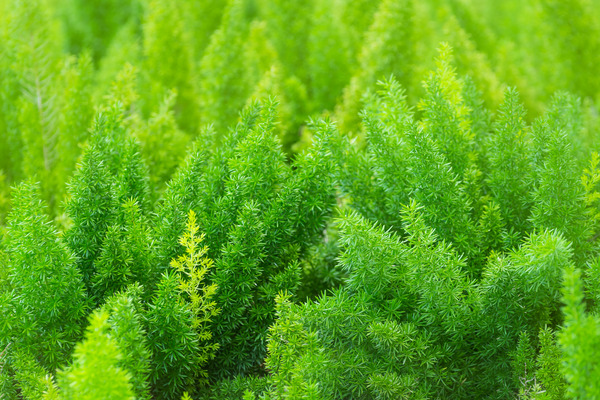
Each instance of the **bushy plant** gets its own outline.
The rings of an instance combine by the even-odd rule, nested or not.
[[[59,385],[61,389],[61,399],[123,399],[132,400],[136,398],[130,381],[131,376],[125,368],[119,365],[123,357],[116,341],[109,333],[109,314],[105,311],[97,311],[90,316],[90,324],[86,331],[85,340],[77,345],[74,354],[74,361],[72,365],[59,373]]]
[[[0,0],[0,400],[89,398],[166,399],[409,399],[430,398],[535,399],[598,398],[597,350],[600,271],[600,81],[595,68],[599,61],[600,3],[596,0],[379,0],[314,0],[298,2],[279,0],[126,0]]]
[[[215,284],[208,285],[203,281],[213,265],[212,260],[206,258],[207,248],[199,246],[204,236],[197,237],[198,228],[195,213],[190,210],[185,231],[179,242],[185,249],[186,253],[172,260],[170,270],[164,272],[146,314],[146,324],[148,331],[148,340],[152,354],[150,377],[153,393],[157,398],[172,399],[179,398],[184,390],[195,391],[197,384],[206,384],[207,373],[204,367],[214,356],[220,345],[212,340],[213,336],[209,328],[211,322],[220,312],[213,298],[217,288]]]
[[[3,261],[2,310],[3,319],[0,337],[0,345],[5,351],[28,354],[43,367],[51,371],[69,359],[71,350],[82,334],[81,326],[88,307],[88,302],[81,274],[76,266],[74,256],[59,236],[45,212],[46,208],[40,198],[39,185],[31,182],[23,182],[13,191],[13,208],[8,218],[8,228],[2,244],[7,256]]]

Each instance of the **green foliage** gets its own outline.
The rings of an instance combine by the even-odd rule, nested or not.
[[[345,27],[340,19],[335,17],[337,5],[331,2],[314,1],[313,21],[308,29],[309,34],[306,46],[308,61],[308,71],[310,82],[310,97],[314,100],[310,110],[333,110],[337,100],[346,83],[350,79],[352,71],[351,55],[348,42],[345,36]]]
[[[493,315],[480,331],[485,341],[480,354],[489,362],[490,380],[495,380],[502,390],[509,390],[502,387],[508,379],[509,366],[499,360],[506,360],[507,353],[515,344],[521,331],[534,335],[544,326],[556,326],[560,295],[560,288],[563,271],[571,267],[571,251],[569,243],[556,233],[547,231],[542,233],[532,234],[520,248],[505,257],[492,258],[484,272],[480,287],[482,299],[482,316]],[[523,308],[529,311],[523,314]],[[494,362],[495,357],[499,358]]]
[[[78,257],[77,262],[89,293],[91,286],[91,282],[94,271],[93,262],[99,255],[101,251],[101,243],[111,221],[114,205],[111,193],[110,167],[108,164],[109,160],[103,160],[103,155],[99,146],[90,146],[82,157],[72,182],[69,188],[70,196],[65,209],[73,221],[73,226],[65,235],[65,240]],[[103,133],[107,122],[103,117],[96,121],[96,130],[99,136]]]
[[[488,185],[492,195],[498,203],[504,220],[509,228],[521,235],[529,229],[528,220],[531,204],[529,185],[533,179],[531,160],[533,150],[531,134],[526,130],[525,111],[519,100],[518,94],[513,88],[506,90],[504,100],[498,111],[498,115],[494,127],[494,133],[490,137],[486,147],[489,163],[488,167],[489,171]]]
[[[6,181],[6,177],[2,171],[0,171],[0,223],[4,223],[10,207],[10,191],[7,185]]]
[[[337,256],[339,252],[339,233],[336,225],[332,224],[326,228],[322,241],[311,247],[305,257],[301,266],[303,275],[301,284],[297,295],[299,300],[303,300],[317,296],[323,292],[340,286],[345,280],[347,274],[341,269],[337,263]]]
[[[445,40],[449,42],[456,51],[455,56],[457,69],[463,74],[470,76],[481,92],[485,103],[494,109],[499,105],[504,84],[500,80],[498,76],[503,71],[495,71],[489,58],[496,57],[496,40],[488,28],[475,18],[464,1],[455,1],[449,1],[451,9],[443,28]],[[511,82],[510,78],[506,77],[507,82]],[[473,31],[478,33],[473,35]]]
[[[547,116],[535,123],[533,128],[534,146],[534,154],[536,166],[535,176],[537,184],[532,196],[533,200],[531,219],[534,228],[555,228],[564,233],[565,237],[572,241],[577,252],[586,250],[589,233],[588,220],[583,199],[585,192],[580,180],[581,173],[573,150],[572,141],[567,139],[569,135],[576,135],[579,122],[578,108],[577,100],[558,93]]]
[[[176,90],[178,95],[175,101],[176,114],[183,127],[191,130],[196,126],[198,117],[196,87],[192,56],[193,47],[192,40],[185,28],[185,21],[183,15],[185,1],[181,1],[176,4],[160,0],[153,0],[146,3],[143,27],[143,71],[145,75],[142,86],[147,93],[144,97],[148,103],[147,110],[160,103],[169,90]]]
[[[150,289],[156,284],[159,278],[159,272],[154,265],[154,261],[151,251],[151,245],[150,232],[144,216],[140,211],[138,204],[133,200],[129,200],[122,205],[122,221],[109,227],[103,240],[101,253],[94,263],[95,274],[92,278],[92,289],[95,296],[99,298],[104,298],[119,291],[129,284],[136,282],[144,283]]]
[[[92,96],[93,63],[88,53],[82,53],[78,58],[72,57],[65,60],[61,75],[64,82],[64,91],[61,95],[64,105],[61,111],[58,123],[59,136],[57,146],[60,150],[61,155],[57,165],[62,169],[60,176],[68,177],[74,169],[80,153],[79,146],[87,140],[89,136],[88,128],[93,119]]]
[[[232,379],[227,379],[216,382],[211,388],[211,395],[206,397],[214,400],[223,399],[245,399],[254,400],[260,397],[270,385],[269,379],[262,377],[256,377],[252,376],[248,377],[243,377],[239,376]]]
[[[591,220],[592,226],[597,229],[595,226],[600,218],[600,213],[597,211],[598,207],[598,200],[600,200],[600,194],[597,187],[600,182],[600,170],[599,172],[600,157],[597,152],[593,152],[590,159],[589,167],[585,168],[581,178],[585,193],[585,203],[588,215]]]
[[[403,300],[410,302],[410,294],[402,295],[405,286],[397,280],[402,271],[396,268],[386,271],[386,266],[404,250],[395,237],[361,219],[356,215],[348,215],[342,221],[342,243],[346,248],[339,262],[349,271],[348,288],[334,291],[331,295],[319,297],[316,302],[295,306],[282,296],[278,306],[279,320],[270,330],[269,353],[267,365],[274,375],[273,398],[294,398],[301,395],[317,395],[329,398],[350,397],[370,398],[392,396],[408,386],[413,393],[427,394],[427,383],[415,379],[420,368],[436,370],[435,361],[437,350],[433,348],[430,335],[424,332],[413,322],[400,322],[396,318],[404,313],[406,305]],[[369,329],[359,330],[357,326],[365,326]],[[379,254],[377,258],[372,257],[373,252]]]
[[[373,21],[365,35],[364,41],[358,57],[359,67],[344,90],[340,111],[338,116],[342,130],[356,132],[358,123],[357,117],[362,107],[362,99],[365,92],[379,79],[394,74],[402,85],[409,88],[409,72],[413,62],[414,44],[412,38],[412,23],[411,19],[413,0],[396,1],[384,0],[379,3],[377,11],[373,17]]]
[[[141,300],[141,288],[137,286],[130,286],[126,291],[110,297],[102,307],[100,312],[106,312],[109,316],[107,321],[110,326],[108,333],[114,340],[121,355],[120,359],[116,365],[128,373],[132,391],[136,398],[142,400],[151,398],[148,378],[150,373],[150,353],[143,324],[143,312]]]
[[[196,214],[190,209],[186,230],[179,243],[186,249],[186,254],[172,260],[171,265],[180,275],[180,283],[179,290],[186,297],[193,315],[192,328],[196,330],[200,341],[210,343],[213,335],[208,329],[208,325],[214,317],[220,314],[221,310],[216,307],[216,303],[212,300],[217,289],[217,284],[201,285],[205,277],[213,266],[213,261],[205,256],[208,251],[208,247],[198,247],[205,236],[197,237],[198,227],[196,223]],[[219,347],[218,343],[204,345],[198,360],[203,364],[214,357],[214,353]],[[203,379],[207,376],[203,374]]]
[[[525,392],[533,386],[535,389],[535,385],[530,384],[535,380],[535,367],[534,363],[535,357],[535,352],[527,332],[524,331],[520,333],[517,347],[511,355],[511,361],[513,372],[513,378],[519,390],[519,395],[526,398],[529,394]]]
[[[582,0],[563,1],[545,0],[541,2],[551,32],[557,39],[556,47],[558,55],[564,66],[564,71],[567,75],[563,78],[569,89],[580,93],[584,96],[596,96],[600,87],[600,82],[597,75],[590,74],[591,68],[599,62],[600,41],[596,39],[600,30],[600,21],[597,15],[591,10],[594,6],[593,2]]]
[[[170,262],[173,269],[164,273],[146,315],[146,324],[148,328],[148,340],[152,353],[150,380],[153,394],[159,398],[170,399],[180,398],[184,390],[193,391],[197,383],[205,384],[208,374],[202,367],[214,356],[219,344],[212,342],[212,332],[208,329],[210,322],[220,313],[213,300],[216,288],[215,284],[207,285],[202,282],[212,266],[212,260],[205,257],[208,248],[199,246],[204,236],[197,237],[198,228],[195,213],[190,210],[185,233],[180,237],[180,243],[185,249],[186,253]]]
[[[597,312],[598,308],[600,304],[600,294],[598,290],[598,282],[600,282],[600,259],[596,256],[586,263],[584,271],[584,278],[586,294],[586,299],[590,304],[591,309]]]
[[[192,327],[194,317],[188,305],[181,301],[178,276],[172,273],[165,273],[158,286],[154,297],[147,314],[148,340],[152,354],[150,381],[153,388],[153,394],[162,398],[170,399],[179,397],[185,389],[190,390],[195,379],[196,371],[194,367],[198,365],[200,348],[197,334]]]
[[[254,325],[257,321],[253,319],[247,320],[253,316],[247,311],[252,310],[254,301],[253,293],[260,275],[259,264],[264,256],[261,252],[264,241],[263,225],[258,220],[258,210],[255,204],[247,203],[238,215],[239,224],[228,234],[227,242],[217,263],[214,281],[218,282],[219,291],[217,296],[218,302],[223,311],[221,315],[215,322],[215,333],[226,353],[234,353],[227,358],[220,354],[217,363],[227,369],[244,368],[242,362],[246,361],[251,366],[259,360],[252,359],[248,361],[229,350],[236,347],[242,349],[259,345],[251,335],[250,329],[257,329]],[[254,312],[262,311],[259,309]]]
[[[423,99],[419,102],[418,108],[424,114],[421,123],[423,130],[427,132],[438,141],[440,149],[447,159],[453,170],[460,179],[464,176],[474,157],[473,151],[474,141],[473,133],[470,128],[469,109],[462,95],[464,84],[457,77],[452,64],[452,49],[446,44],[442,44],[439,50],[439,57],[436,61],[436,69],[424,83],[425,94]]]
[[[562,365],[564,375],[568,383],[567,393],[570,397],[596,399],[600,397],[600,387],[597,380],[599,364],[597,355],[600,348],[599,341],[600,336],[598,331],[599,323],[597,315],[586,313],[585,306],[583,302],[584,294],[580,278],[581,274],[576,268],[570,268],[565,271],[563,292],[564,312],[565,316],[564,329],[560,332],[559,341],[563,352]]]
[[[537,362],[537,370],[536,375],[540,382],[542,387],[546,389],[548,399],[565,399],[566,382],[561,370],[561,362],[562,355],[554,334],[550,329],[546,328],[541,330],[539,335],[540,345],[540,353]]]
[[[133,134],[139,140],[144,161],[148,165],[150,180],[150,185],[157,192],[149,193],[150,199],[155,201],[181,161],[190,137],[178,127],[175,117],[174,109],[177,96],[176,91],[170,91],[160,104],[157,111],[153,112],[147,121],[140,119],[134,123]]]
[[[157,214],[155,229],[155,235],[157,243],[156,251],[160,264],[166,269],[170,261],[180,253],[178,239],[184,231],[187,216],[185,210],[190,210],[200,196],[202,186],[197,184],[208,177],[204,174],[207,162],[208,152],[200,149],[198,145],[194,144],[171,181],[168,183],[161,202],[157,207]]]
[[[553,399],[599,397],[596,344],[600,298],[600,130],[599,105],[600,3],[596,0],[352,0],[212,0],[126,0],[0,0],[0,396],[1,400],[87,398],[192,399],[368,398]],[[83,338],[85,317],[91,324]]]
[[[90,324],[86,331],[84,341],[77,345],[73,357],[73,364],[67,368],[59,372],[59,385],[61,389],[61,398],[66,400],[77,399],[93,400],[100,399],[122,399],[132,400],[136,398],[130,381],[131,376],[127,369],[120,365],[123,358],[117,340],[109,333],[110,327],[108,312],[99,310],[93,313],[90,318]]]
[[[222,377],[248,372],[259,367],[265,353],[266,330],[274,319],[274,298],[279,290],[296,291],[299,280],[298,260],[322,232],[333,201],[333,182],[329,172],[332,164],[319,162],[327,151],[325,144],[331,134],[331,125],[323,123],[316,129],[315,146],[297,157],[291,166],[285,163],[285,156],[274,133],[275,103],[253,103],[241,114],[241,122],[230,133],[218,149],[212,153],[196,145],[165,192],[164,201],[158,205],[157,248],[161,263],[181,253],[172,237],[180,236],[184,228],[186,208],[196,211],[201,230],[205,233],[210,257],[215,260],[215,268],[209,279],[217,285],[216,303],[224,311],[214,319],[212,328],[221,345],[214,362],[210,364],[211,375]],[[209,130],[203,140],[208,143],[213,132]]]
[[[225,9],[220,26],[211,36],[209,43],[200,62],[199,105],[202,110],[201,120],[203,124],[212,124],[220,134],[224,134],[227,127],[234,122],[240,109],[249,95],[252,87],[246,78],[242,55],[243,51],[244,39],[248,34],[248,22],[244,14],[246,0],[229,0]]]
[[[15,371],[15,381],[21,396],[26,399],[43,399],[42,395],[52,387],[53,383],[52,378],[44,368],[40,366],[30,354],[24,353],[16,353],[12,364]]]
[[[426,396],[464,398],[489,396],[502,397],[515,390],[514,376],[528,380],[522,362],[530,363],[526,373],[533,374],[535,362],[527,345],[521,344],[514,364],[521,369],[513,372],[506,361],[522,330],[537,334],[541,323],[551,323],[558,310],[562,271],[569,266],[570,248],[557,234],[544,233],[533,236],[506,259],[491,259],[479,284],[471,281],[464,272],[464,262],[448,244],[439,242],[433,230],[426,225],[424,217],[414,202],[404,212],[403,220],[408,237],[406,242],[353,214],[344,216],[341,222],[343,251],[339,263],[350,273],[344,288],[305,304],[295,306],[282,299],[279,307],[280,317],[271,329],[267,365],[274,375],[273,398],[307,394],[314,390],[322,396],[337,398],[360,396],[364,398],[392,398],[410,389],[413,397]],[[540,379],[549,386],[555,384],[556,355],[552,355],[550,345],[543,343],[543,356],[539,357]],[[526,315],[521,312],[523,308],[530,310]],[[368,326],[366,332],[357,326]]]
[[[373,170],[374,182],[379,188],[370,190],[369,197],[378,197],[383,194],[383,199],[364,199],[366,195],[360,186],[350,187],[350,197],[358,189],[358,206],[363,207],[368,205],[359,203],[366,200],[375,207],[384,207],[370,212],[378,216],[384,214],[379,220],[384,221],[397,229],[401,229],[400,211],[412,196],[423,208],[426,220],[443,238],[453,242],[461,252],[476,259],[478,251],[475,222],[471,219],[471,207],[466,191],[466,186],[454,170],[444,150],[443,133],[436,131],[435,121],[446,121],[448,116],[440,109],[444,104],[449,108],[450,92],[446,96],[440,93],[438,99],[431,99],[431,104],[425,103],[421,106],[433,112],[420,125],[414,121],[403,91],[394,79],[381,84],[382,90],[376,95],[370,97],[370,103],[363,114],[370,158],[366,161]],[[446,138],[450,142],[463,143],[461,157],[468,157],[468,143],[459,138]],[[443,63],[440,67],[440,74],[448,67]],[[450,127],[445,130],[454,132]],[[378,206],[382,200],[385,204]]]
[[[13,209],[8,219],[8,228],[3,243],[6,253],[6,282],[2,288],[3,322],[0,333],[0,346],[16,352],[28,353],[44,367],[51,371],[67,360],[74,345],[81,335],[81,323],[87,309],[87,301],[81,275],[76,267],[73,255],[67,248],[51,224],[39,195],[39,185],[29,182],[24,182],[14,189],[13,196]]]
[[[273,0],[271,1],[259,0],[256,2],[259,7],[260,14],[267,22],[271,40],[280,56],[284,68],[292,74],[295,75],[306,85],[308,81],[308,72],[306,66],[303,65],[308,58],[308,43],[309,39],[308,34],[310,32],[313,22],[313,12],[316,2],[311,0],[302,2],[290,2],[283,0]]]
[[[188,1],[183,1],[178,4],[185,10],[183,16],[185,19],[187,31],[191,33],[191,37],[194,38],[192,44],[194,51],[193,53],[196,59],[201,56],[209,42],[212,34],[219,26],[222,20],[222,16],[227,4],[227,0],[216,0],[208,2]]]
[[[60,61],[56,39],[60,38],[56,21],[51,18],[51,8],[47,1],[39,1],[29,3],[13,2],[7,7],[8,19],[12,33],[7,46],[11,63],[8,67],[14,71],[14,78],[17,85],[13,97],[5,100],[15,102],[16,108],[8,117],[15,118],[7,128],[9,145],[12,151],[24,151],[14,162],[12,169],[22,177],[28,177],[38,173],[43,180],[43,191],[50,208],[54,207],[57,195],[62,191],[62,183],[55,180],[61,176],[52,174],[58,163],[57,143],[58,139],[58,114],[60,107],[57,97],[59,93],[59,76]],[[19,143],[15,149],[9,142]]]
[[[129,0],[125,2],[120,2],[112,0],[97,0],[93,1],[71,0],[66,0],[59,3],[68,40],[67,45],[70,50],[77,53],[85,49],[91,50],[95,59],[100,59],[106,52],[110,44],[122,26],[128,24],[139,25],[142,1],[134,0]]]
[[[98,305],[103,297],[116,292],[128,284],[136,281],[146,284],[151,288],[157,282],[159,274],[153,264],[150,235],[147,218],[151,207],[147,171],[137,144],[122,127],[121,117],[122,111],[116,106],[105,113],[100,113],[96,119],[89,145],[82,157],[69,189],[70,195],[65,208],[73,224],[65,234],[65,239],[78,258],[77,262],[89,294],[93,301]]]

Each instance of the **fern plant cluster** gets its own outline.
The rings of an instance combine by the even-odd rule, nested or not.
[[[203,1],[181,0],[0,0],[0,400],[203,399],[600,399],[600,75],[600,4],[595,0],[476,1],[472,0],[225,0]]]

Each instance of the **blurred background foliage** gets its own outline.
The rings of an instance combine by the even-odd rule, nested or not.
[[[311,133],[305,124],[309,117],[328,116],[337,120],[342,132],[361,137],[360,112],[365,94],[380,79],[393,75],[407,91],[408,103],[414,106],[424,93],[421,83],[432,68],[439,42],[445,41],[454,49],[457,73],[469,75],[482,94],[485,105],[494,111],[501,102],[506,87],[516,87],[528,112],[525,117],[530,121],[542,113],[555,90],[566,90],[581,98],[590,124],[598,124],[597,102],[600,85],[600,5],[597,0],[514,0],[492,1],[458,0],[309,0],[303,1],[259,0],[169,0],[1,0],[0,5],[0,221],[4,220],[9,207],[7,188],[33,175],[42,182],[42,192],[54,218],[62,215],[66,185],[89,135],[90,122],[108,96],[120,100],[127,111],[126,123],[142,146],[142,153],[150,171],[153,200],[157,198],[191,142],[206,125],[211,125],[221,138],[237,120],[240,109],[253,99],[276,96],[280,103],[277,131],[289,159],[311,142]],[[584,146],[596,145],[591,134]]]

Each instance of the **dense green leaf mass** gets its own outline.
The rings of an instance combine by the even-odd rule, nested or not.
[[[0,0],[0,400],[135,399],[140,400],[245,399],[600,399],[600,0],[29,0]]]

